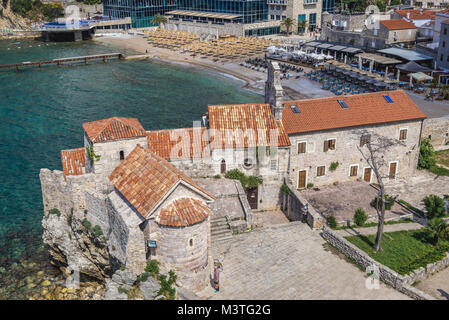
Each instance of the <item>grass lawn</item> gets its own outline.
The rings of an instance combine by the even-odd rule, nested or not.
[[[443,150],[439,151],[436,151],[435,153],[435,157],[437,164],[439,164],[449,167],[449,150]]]
[[[414,230],[391,232],[384,232],[382,243],[383,252],[376,252],[373,247],[376,235],[365,235],[345,237],[347,240],[365,252],[375,260],[402,275],[408,274],[412,271],[420,267],[424,267],[428,264],[438,261],[445,257],[446,253],[449,248],[449,243],[440,240],[440,244],[436,247],[427,242],[426,232],[423,228],[418,230]]]

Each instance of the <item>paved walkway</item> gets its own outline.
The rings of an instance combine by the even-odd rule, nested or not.
[[[406,230],[414,230],[423,228],[424,226],[418,223],[412,222],[408,223],[402,223],[390,225],[384,225],[384,232],[390,232]],[[373,227],[359,228],[354,229],[354,228],[349,229],[337,230],[335,231],[342,236],[348,236],[361,234],[365,235],[370,234],[376,234],[377,232],[377,226]]]
[[[449,268],[447,268],[423,280],[416,285],[417,288],[433,296],[438,299],[445,300],[449,300]]]
[[[256,227],[265,227],[280,224],[288,223],[289,221],[288,219],[282,211],[278,210],[273,210],[275,211],[268,211],[254,212],[253,215],[254,223]]]
[[[213,248],[214,257],[222,261],[223,271],[220,276],[220,293],[214,293],[211,287],[198,294],[202,297],[212,299],[267,299],[271,300],[284,299],[408,299],[408,297],[382,283],[379,290],[368,290],[365,286],[366,275],[355,266],[323,247],[324,241],[317,231],[313,231],[306,225],[299,222],[290,223],[257,229],[251,232],[234,236],[233,240],[229,243],[220,247]]]
[[[445,194],[449,194],[449,177],[445,176],[437,176],[425,170],[418,170],[415,177],[412,177],[406,181],[401,179],[390,181],[385,185],[386,192],[391,195],[399,195],[399,199],[403,199],[419,209],[423,210],[424,208],[422,201],[427,195],[435,194],[441,197]]]

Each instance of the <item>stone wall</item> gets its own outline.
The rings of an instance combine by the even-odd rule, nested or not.
[[[449,149],[449,118],[430,118],[424,120],[422,131],[422,139],[431,137],[431,142],[435,150],[440,150]]]
[[[124,152],[125,159],[131,151],[139,144],[145,148],[148,148],[147,139],[146,137],[137,137],[139,138],[117,140],[100,143],[93,143],[93,150],[95,154],[100,156],[99,161],[93,161],[93,167],[92,169],[95,174],[101,175],[105,177],[109,176],[112,171],[121,163],[120,156],[120,151]],[[85,147],[89,147],[91,145],[85,135],[84,141]],[[91,172],[87,166],[86,168],[86,172]],[[90,159],[86,159],[86,163],[90,163]]]
[[[210,216],[207,219],[197,224],[185,227],[170,227],[159,225],[154,238],[157,242],[156,257],[161,263],[161,268],[162,272],[167,272],[171,269],[175,271],[181,284],[190,290],[199,291],[205,288],[208,284],[210,272],[209,267],[209,254],[208,250],[210,234]]]
[[[397,145],[389,148],[385,155],[386,165],[381,168],[382,172],[387,173],[389,169],[387,163],[397,161],[397,173],[396,178],[407,178],[414,175],[416,171],[419,151],[419,145],[421,125],[421,121],[409,121],[405,122],[355,128],[348,128],[293,135],[289,137],[292,144],[291,151],[291,178],[295,187],[298,187],[298,175],[299,171],[306,170],[306,183],[312,183],[316,186],[324,185],[339,182],[351,181],[359,179],[363,179],[364,169],[369,166],[363,158],[357,147],[360,145],[360,138],[363,132],[367,132],[371,134],[373,139],[380,136],[391,138],[399,138],[399,133],[401,129],[407,129],[407,139],[404,141],[405,145]],[[335,144],[335,150],[329,150],[325,153],[323,149],[324,141],[328,139],[336,139]],[[298,143],[306,141],[306,153],[302,153],[298,154]],[[356,176],[350,176],[350,165],[358,165],[358,171]],[[322,176],[317,176],[317,166],[325,166],[325,174]],[[339,165],[334,172],[329,169],[331,163],[339,161]]]
[[[414,271],[408,275],[402,276],[389,268],[379,263],[370,257],[364,252],[338,234],[326,227],[324,227],[322,233],[323,238],[342,253],[355,263],[365,269],[370,266],[376,265],[378,267],[380,280],[390,285],[394,288],[415,299],[434,300],[435,298],[411,286],[415,282],[422,280],[433,273],[441,270],[445,268],[449,265],[449,252],[447,253],[445,258],[435,263],[427,265],[426,269],[422,268]]]
[[[291,221],[301,221],[306,223],[313,229],[317,229],[322,227],[325,223],[324,218],[316,211],[312,205],[310,205],[306,199],[302,197],[300,193],[295,189],[291,183],[287,182],[286,185],[289,189],[291,191],[287,194],[283,192],[283,199],[282,203],[283,210],[286,214],[288,219]]]

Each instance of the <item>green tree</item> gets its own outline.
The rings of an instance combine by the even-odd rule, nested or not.
[[[384,0],[377,0],[376,4],[380,11],[383,12],[384,12],[386,8],[386,4]]]
[[[363,226],[366,222],[368,218],[367,214],[365,212],[362,208],[357,208],[354,215],[353,219],[355,224],[358,226]]]
[[[305,32],[307,25],[307,21],[305,20],[300,20],[298,23],[299,30],[301,34],[301,35]]]
[[[295,25],[295,21],[294,20],[290,18],[287,18],[283,20],[280,25],[285,27],[287,31],[287,35],[291,34],[290,33],[291,28]]]
[[[159,14],[159,13],[154,16],[153,17],[151,21],[152,23],[157,25],[159,29],[161,23],[165,23],[169,20],[164,16],[160,15],[162,14]]]
[[[444,216],[445,212],[445,204],[444,199],[436,195],[431,194],[423,199],[423,202],[425,206],[427,213],[427,215],[426,215],[428,219],[438,218]]]
[[[447,238],[449,233],[448,227],[444,221],[440,218],[433,218],[428,222],[428,226],[426,229],[430,238],[431,238],[434,245],[438,245],[439,240],[443,240]]]
[[[401,0],[391,0],[390,5],[390,6],[399,5],[401,4]]]
[[[338,224],[336,219],[334,215],[330,214],[332,215],[329,215],[326,219],[328,226],[333,229],[336,229]]]
[[[418,161],[418,169],[428,169],[434,166],[435,166],[436,162],[435,157],[434,159],[435,153],[435,152],[429,138],[426,138],[421,141],[419,156]]]

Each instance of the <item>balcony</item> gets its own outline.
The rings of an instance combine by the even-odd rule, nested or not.
[[[283,5],[287,5],[287,0],[267,0],[267,4],[272,4]],[[315,1],[316,4],[317,0],[316,0],[312,0]]]

